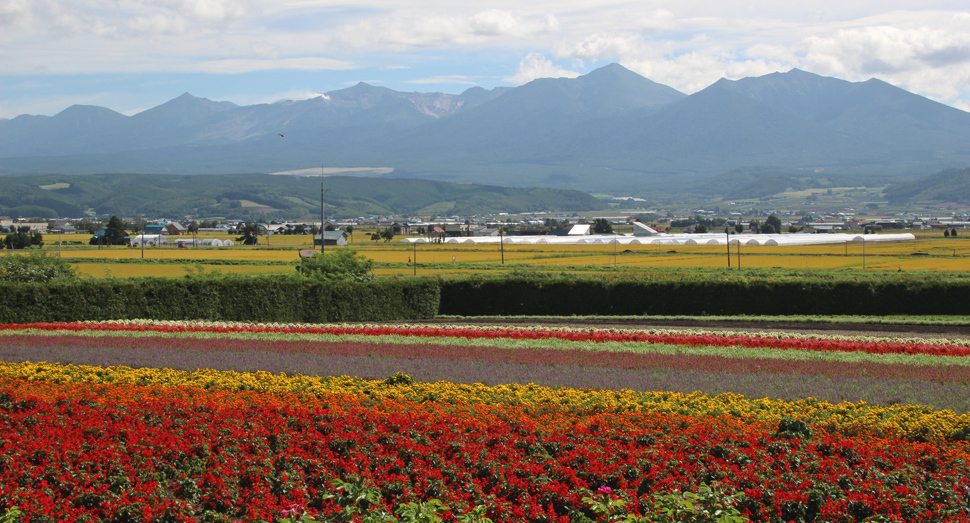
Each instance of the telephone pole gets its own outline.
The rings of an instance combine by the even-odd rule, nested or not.
[[[321,224],[320,228],[321,242],[321,254],[324,254],[325,250],[325,213],[324,200],[325,194],[331,189],[326,189],[322,180],[321,183]]]

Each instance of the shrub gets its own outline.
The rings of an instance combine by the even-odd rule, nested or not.
[[[301,264],[297,267],[297,271],[304,276],[315,279],[367,281],[373,278],[369,273],[373,268],[374,262],[362,255],[358,255],[356,251],[351,249],[336,249],[329,252],[318,254],[301,260]]]
[[[36,283],[45,283],[64,280],[70,280],[78,278],[75,269],[65,260],[56,256],[46,255],[36,251],[26,255],[9,255],[0,257],[0,281],[11,282]]]

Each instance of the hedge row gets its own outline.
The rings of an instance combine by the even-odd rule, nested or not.
[[[435,317],[439,302],[439,284],[432,280],[382,280],[366,283],[308,281],[304,278],[190,278],[94,279],[52,284],[28,283],[0,283],[0,323],[126,319],[140,318],[166,320],[192,319],[274,322],[346,322],[414,319]]]
[[[190,278],[88,279],[65,283],[0,283],[0,323],[126,319],[198,319],[271,322],[343,322],[424,319],[438,314],[471,316],[554,315],[724,315],[740,314],[777,315],[811,314],[822,315],[859,314],[970,315],[970,281],[951,280],[859,281],[792,280],[774,281],[761,280],[635,281],[572,278],[430,279],[387,279],[364,283],[311,281],[306,279],[262,277],[258,278]]]
[[[878,315],[900,314],[943,315],[970,314],[970,281],[949,280],[863,281],[788,280],[780,281],[705,280],[697,281],[633,281],[571,278],[553,279],[532,278],[470,279],[442,281],[440,314],[473,316],[490,315],[719,315],[746,314],[773,315],[813,314],[826,315],[855,314]]]

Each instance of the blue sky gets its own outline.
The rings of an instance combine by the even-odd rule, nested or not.
[[[735,79],[797,68],[853,81],[877,78],[963,110],[970,110],[970,8],[965,0],[850,0],[809,2],[680,0],[539,0],[525,2],[506,0],[481,3],[429,0],[367,0],[350,3],[319,0],[0,0],[0,118],[24,114],[52,115],[74,104],[100,105],[131,115],[188,92],[200,97],[246,105],[312,97],[362,81],[402,91],[458,93],[470,87],[517,86],[539,77],[574,77],[615,61],[646,77],[691,94],[723,77]]]

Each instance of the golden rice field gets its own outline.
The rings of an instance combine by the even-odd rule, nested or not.
[[[619,269],[642,268],[719,268],[728,266],[727,246],[682,245],[504,245],[504,252],[496,245],[440,244],[406,244],[398,241],[374,242],[361,231],[355,231],[351,247],[377,263],[376,275],[440,275],[502,272],[517,269],[557,272],[577,272],[615,267]],[[267,247],[265,237],[260,237],[263,245],[252,247],[238,245],[226,248],[124,247],[57,246],[57,235],[46,235],[47,251],[75,261],[81,274],[95,277],[182,276],[200,271],[247,274],[289,273],[299,259],[299,250],[311,248],[311,236],[271,236]],[[740,267],[837,270],[936,271],[970,271],[970,235],[949,239],[934,231],[918,231],[920,239],[906,242],[796,246],[740,246]],[[111,263],[111,259],[142,260],[173,260],[169,264]],[[731,246],[730,267],[738,268],[738,246]],[[204,234],[198,238],[232,239],[230,235]],[[218,264],[219,260],[243,264]],[[85,237],[78,235],[71,239],[77,242]]]

